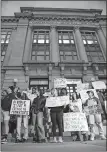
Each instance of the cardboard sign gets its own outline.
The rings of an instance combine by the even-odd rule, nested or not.
[[[10,114],[17,115],[29,115],[30,101],[31,100],[12,100],[11,111],[10,109]]]
[[[69,104],[69,96],[62,96],[58,97],[48,97],[46,100],[46,105],[44,106],[49,107],[56,107],[63,106]]]
[[[64,122],[64,132],[69,131],[88,131],[87,119],[86,118],[85,113],[64,113],[64,118],[63,116]]]
[[[89,97],[88,93],[86,92],[91,90],[92,91],[93,91],[95,97],[99,98],[95,89],[87,89],[89,90],[84,90],[80,91],[81,99],[82,99],[82,103],[85,103],[86,101]]]
[[[78,83],[77,86],[77,92],[81,92],[80,91],[89,89],[89,83]]]
[[[65,88],[67,85],[67,80],[64,78],[54,78],[54,88]]]
[[[92,113],[92,115],[96,114],[100,114],[103,113],[102,109],[100,105],[95,105],[91,106],[88,106],[84,107],[84,111],[86,114],[87,115],[91,115]]]
[[[94,81],[96,82],[92,82],[92,84],[95,90],[96,89],[106,89],[106,86],[104,82],[102,81]]]

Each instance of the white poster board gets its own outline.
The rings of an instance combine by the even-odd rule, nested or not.
[[[88,91],[92,90],[94,93],[95,97],[99,98],[95,89],[86,89],[88,90],[84,90],[80,91],[80,94],[82,101],[83,104],[89,97],[87,91]]]
[[[80,91],[89,89],[89,83],[78,83],[77,86],[77,92],[80,93]]]
[[[46,105],[44,106],[49,107],[56,107],[63,106],[69,104],[70,100],[69,102],[69,96],[61,96],[57,97],[48,97],[46,100]]]
[[[95,90],[96,89],[106,89],[106,86],[104,82],[102,81],[94,81],[96,82],[92,82],[92,84]]]
[[[12,100],[11,108],[10,113],[10,114],[17,115],[29,115],[30,101],[31,100]]]
[[[65,88],[67,85],[67,80],[64,78],[54,78],[54,88]]]
[[[64,124],[64,132],[69,131],[88,131],[88,127],[86,117],[84,113],[64,113],[64,118],[63,116]]]

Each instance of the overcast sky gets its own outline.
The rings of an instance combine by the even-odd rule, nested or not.
[[[20,12],[20,7],[44,7],[59,8],[72,8],[87,9],[103,9],[102,15],[106,15],[106,1],[2,1],[2,16],[14,16],[14,12]]]

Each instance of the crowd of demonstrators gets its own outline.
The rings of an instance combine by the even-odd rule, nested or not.
[[[25,142],[27,141],[29,137],[28,130],[28,126],[31,125],[33,129],[33,142],[43,143],[46,142],[45,131],[43,120],[46,119],[46,121],[51,121],[52,123],[52,128],[53,142],[58,142],[62,143],[63,141],[63,134],[64,130],[63,121],[63,114],[67,112],[84,112],[84,107],[87,106],[101,104],[101,97],[98,99],[95,97],[93,92],[92,91],[88,91],[89,99],[88,98],[84,104],[82,101],[79,93],[73,92],[71,96],[70,97],[70,103],[69,105],[65,105],[58,107],[52,107],[48,108],[44,105],[46,105],[46,99],[49,97],[68,96],[67,89],[63,88],[59,90],[53,88],[50,90],[48,90],[43,94],[42,90],[40,90],[36,87],[33,87],[30,91],[28,88],[22,91],[20,89],[17,84],[18,80],[14,78],[14,82],[13,86],[9,86],[7,90],[3,90],[2,94],[1,105],[2,111],[1,109],[2,119],[2,129],[3,131],[2,142],[7,142],[7,138],[9,133],[14,133],[14,130],[16,130],[16,141],[17,143],[21,142]],[[30,100],[30,109],[29,116],[27,115],[10,115],[10,110],[12,102],[13,99]],[[95,115],[91,115],[87,116],[87,122],[89,127],[90,135],[90,140],[94,140],[95,136],[94,127],[96,122],[99,130],[99,134],[101,138],[101,139],[105,139],[103,127],[101,114],[93,114]],[[88,140],[87,137],[87,132],[77,132],[79,131],[71,133],[71,137],[73,134],[77,134],[77,140],[82,140],[81,137],[83,134],[84,140]],[[24,134],[22,138],[21,128],[22,122],[23,120],[24,128]],[[59,130],[58,137],[58,141],[57,138],[57,134],[56,129],[57,131],[57,125]],[[102,94],[100,93],[99,97]],[[102,99],[105,100],[107,99]]]

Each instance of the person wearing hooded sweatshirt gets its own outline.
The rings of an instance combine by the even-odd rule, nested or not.
[[[7,142],[7,138],[9,131],[9,126],[10,114],[10,110],[12,102],[13,99],[17,99],[16,98],[13,92],[14,90],[13,86],[9,86],[11,87],[8,87],[7,91],[8,93],[1,101],[1,106],[4,119],[4,137],[2,139],[2,143],[3,143]]]

